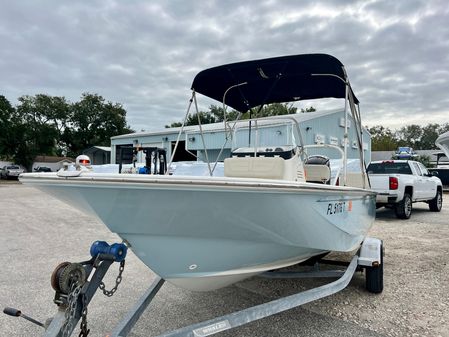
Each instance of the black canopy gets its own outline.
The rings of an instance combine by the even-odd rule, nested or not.
[[[192,90],[214,99],[222,102],[225,94],[224,103],[239,111],[244,112],[251,108],[264,104],[288,102],[292,101],[332,97],[337,98],[345,98],[345,92],[345,75],[342,63],[333,56],[325,54],[304,54],[249,61],[224,65],[204,70],[197,74],[192,84]],[[354,95],[354,102],[359,103]]]

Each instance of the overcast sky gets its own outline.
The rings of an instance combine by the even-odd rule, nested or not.
[[[370,126],[380,124],[394,128],[413,123],[421,124],[449,122],[449,4],[447,0],[429,0],[348,1],[342,0],[314,1],[249,1],[116,1],[112,0],[90,1],[16,1],[0,0],[0,95],[5,95],[14,105],[18,96],[42,93],[65,97],[71,101],[77,101],[83,92],[98,93],[109,101],[121,103],[127,111],[128,123],[136,130],[155,130],[183,118],[190,95],[190,87],[195,74],[205,68],[232,62],[285,55],[309,53],[326,53],[334,55],[346,66],[354,91],[361,102],[363,124]],[[305,102],[321,109],[330,107],[333,103]]]

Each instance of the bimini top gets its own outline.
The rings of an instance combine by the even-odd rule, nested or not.
[[[325,54],[304,54],[249,61],[224,65],[204,70],[197,74],[192,85],[192,90],[221,102],[240,112],[245,112],[251,108],[264,104],[289,102],[293,101],[333,97],[334,98],[345,98],[345,82],[346,77],[343,64],[333,56]],[[355,104],[359,102],[353,94]]]

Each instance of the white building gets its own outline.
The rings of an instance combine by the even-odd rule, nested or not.
[[[329,144],[336,145],[343,149],[344,139],[344,113],[343,109],[336,110],[296,114],[290,116],[294,117],[298,122],[303,139],[305,144]],[[122,147],[130,147],[138,145],[145,147],[155,147],[164,148],[167,152],[167,158],[170,157],[176,142],[180,128],[167,128],[159,131],[135,133],[111,137],[111,163],[119,163]],[[198,126],[185,126],[181,141],[175,155],[174,161],[195,160],[195,155],[201,160],[205,161],[204,147]],[[225,141],[224,123],[202,125],[209,160],[215,161]],[[359,154],[353,118],[348,114],[348,158],[358,158]],[[278,126],[274,125],[265,128],[260,132],[259,137],[273,139],[287,132]],[[367,130],[363,128],[363,145],[365,162],[369,164],[371,157],[371,136]],[[232,146],[232,142],[228,141],[224,147],[220,160],[230,156]],[[337,151],[331,149],[319,150],[330,158],[339,158],[340,156]],[[129,150],[122,151],[124,163],[131,160]],[[138,159],[143,162],[143,157]],[[312,150],[307,151],[313,154]]]

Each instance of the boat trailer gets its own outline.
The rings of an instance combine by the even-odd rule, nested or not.
[[[205,337],[267,317],[299,306],[336,293],[344,289],[350,282],[355,272],[365,270],[366,282],[366,289],[373,293],[380,293],[383,289],[383,257],[384,253],[382,240],[367,237],[364,241],[359,250],[349,263],[330,260],[321,260],[315,263],[312,271],[299,272],[289,271],[271,271],[261,274],[262,277],[273,278],[320,278],[329,277],[338,279],[330,283],[304,291],[209,320],[164,333],[158,337],[178,336]],[[76,263],[64,262],[57,266],[51,277],[51,284],[55,292],[54,303],[59,307],[55,316],[42,323],[24,314],[19,310],[7,307],[3,312],[11,316],[21,317],[46,329],[43,336],[48,337],[66,337],[71,336],[77,324],[81,320],[79,336],[87,337],[90,331],[87,327],[87,306],[99,288],[107,296],[112,296],[121,282],[124,269],[127,247],[125,243],[115,243],[110,245],[103,241],[95,241],[92,245],[90,251],[92,258],[87,261]],[[165,282],[163,278],[157,277],[151,285],[108,336],[113,337],[124,337],[128,335],[142,314]],[[106,290],[102,280],[109,268],[115,262],[120,264],[115,286],[110,290]],[[319,270],[319,263],[329,265],[342,265],[347,266],[346,270]]]

